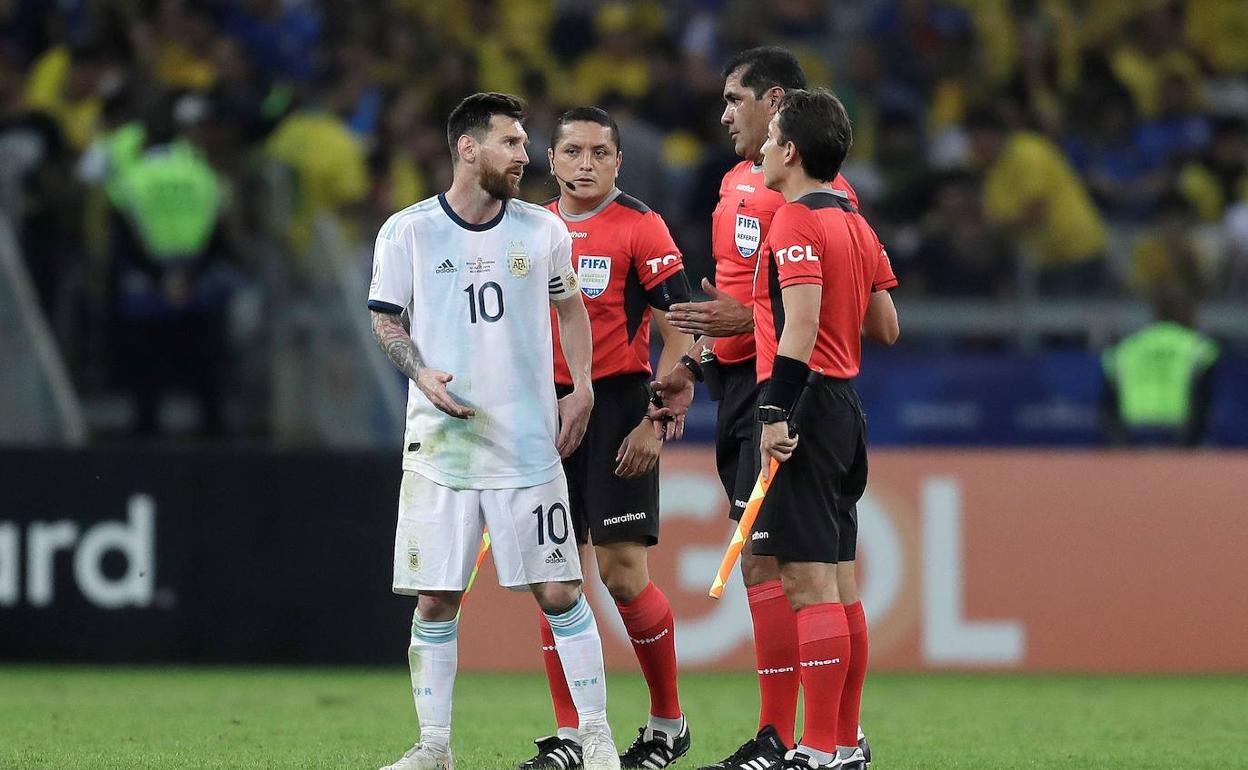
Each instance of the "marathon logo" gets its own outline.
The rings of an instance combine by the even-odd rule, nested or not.
[[[658,634],[652,637],[639,639],[629,637],[632,644],[645,645],[652,644],[661,640],[669,634],[670,629],[664,629]]]
[[[833,659],[828,659],[808,661],[803,661],[799,664],[803,667],[810,668],[817,667],[840,664],[841,662],[841,658],[831,658]]]
[[[603,523],[606,526],[611,526],[613,525],[646,519],[648,515],[644,512],[632,513],[605,519]]]
[[[757,531],[752,534],[751,540],[754,541],[769,539],[770,535],[769,532],[763,531]]]
[[[791,666],[787,667],[765,668],[757,669],[757,674],[761,676],[766,675],[777,675],[795,672],[795,668]]]
[[[574,231],[570,230],[569,233],[572,239],[581,239],[589,237],[589,233],[582,231]]]

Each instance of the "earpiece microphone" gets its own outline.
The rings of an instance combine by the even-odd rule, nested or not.
[[[575,185],[570,181],[564,179],[557,174],[552,171],[552,175],[554,177],[571,191],[575,191],[576,189]]]

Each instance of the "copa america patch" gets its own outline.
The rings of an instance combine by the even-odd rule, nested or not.
[[[581,291],[587,299],[594,299],[604,293],[609,286],[611,275],[611,257],[583,255],[578,258],[578,268],[577,272],[581,286]]]
[[[742,257],[748,259],[756,255],[761,239],[761,226],[759,218],[737,214],[735,230],[735,244]]]

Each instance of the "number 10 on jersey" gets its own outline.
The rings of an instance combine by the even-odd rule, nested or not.
[[[563,503],[557,502],[544,509],[540,504],[532,512],[537,518],[537,543],[540,547],[545,544],[547,534],[551,542],[558,545],[564,543],[568,536],[568,526],[567,511]],[[555,530],[557,525],[560,531]]]
[[[502,317],[505,311],[502,289],[500,285],[492,280],[483,284],[478,288],[475,284],[471,284],[463,290],[468,296],[470,320],[472,324],[478,323],[478,317],[489,323],[498,322]]]

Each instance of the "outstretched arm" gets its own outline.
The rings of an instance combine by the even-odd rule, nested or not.
[[[421,359],[409,332],[409,327],[403,323],[404,314],[389,313],[370,310],[373,334],[380,347],[394,365],[409,379],[416,383],[417,387],[436,408],[456,418],[465,419],[474,415],[474,410],[457,402],[448,391],[446,385],[454,379],[451,374],[427,367]]]

